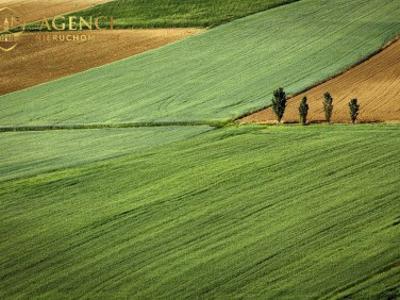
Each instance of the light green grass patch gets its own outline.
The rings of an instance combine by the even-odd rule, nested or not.
[[[151,127],[147,128],[117,129],[66,130],[35,132],[14,132],[0,133],[1,146],[0,151],[0,181],[18,177],[24,177],[51,170],[56,170],[120,156],[124,154],[144,151],[155,146],[163,145],[192,137],[211,129],[205,125],[196,127],[167,127],[157,128]]]

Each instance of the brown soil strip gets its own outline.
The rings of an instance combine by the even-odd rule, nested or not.
[[[110,1],[111,0],[68,0],[70,1],[62,0],[6,0],[2,1],[0,0],[0,8],[4,7],[8,7],[13,9],[20,14],[25,22],[30,22],[58,15],[77,11],[91,7],[95,5]]]
[[[37,33],[24,33],[20,39],[17,48],[9,52],[0,52],[0,95],[25,88],[99,66],[159,47],[197,33],[204,32],[200,29],[189,29],[159,29],[137,30],[126,30],[79,32]],[[67,38],[68,35],[81,37],[83,35],[90,36],[91,40],[83,41],[59,41]]]
[[[334,99],[334,105],[333,122],[346,123],[350,121],[349,115],[348,102],[353,98],[358,98],[361,105],[360,114],[359,118],[360,122],[392,122],[400,121],[400,41],[397,41],[379,53],[368,60],[344,73],[289,100],[287,109],[283,121],[289,123],[294,122],[298,122],[298,107],[301,100],[305,95],[308,97],[310,109],[309,114],[309,120],[312,122],[320,122],[324,120],[324,115],[322,106],[323,94],[328,91],[331,93]],[[275,123],[276,118],[273,113],[272,109],[268,108],[243,118],[238,122],[243,123]]]

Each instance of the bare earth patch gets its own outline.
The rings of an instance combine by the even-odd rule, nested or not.
[[[359,119],[362,122],[392,122],[400,121],[400,40],[393,44],[381,52],[365,62],[353,68],[341,75],[289,100],[287,109],[283,118],[284,122],[298,122],[298,107],[302,98],[306,95],[308,97],[310,109],[309,114],[309,120],[312,122],[319,122],[324,120],[324,115],[322,107],[323,94],[328,91],[331,93],[334,99],[334,105],[333,122],[350,122],[349,114],[348,103],[352,98],[358,98],[361,107]],[[243,118],[239,123],[274,123],[276,119],[271,107]]]
[[[17,11],[23,18],[25,22],[29,22],[39,20],[45,18],[76,11],[88,8],[95,5],[110,1],[111,0],[68,0],[70,1],[62,0],[6,0],[2,1],[0,0],[0,7],[8,7],[13,9]]]
[[[0,52],[0,91],[0,95],[32,86],[102,65],[153,49],[203,31],[199,29],[157,29],[135,30],[124,30],[80,32],[36,33],[24,33],[16,49],[9,52]],[[91,40],[65,41],[81,35],[91,36]]]

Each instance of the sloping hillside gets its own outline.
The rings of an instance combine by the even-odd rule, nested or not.
[[[207,126],[192,127],[132,128],[128,130],[120,129],[69,130],[57,131],[1,133],[0,137],[2,142],[0,162],[0,181],[27,177],[42,173],[86,164],[97,161],[105,160],[126,154],[148,150],[149,148],[187,139],[212,129]]]
[[[400,10],[400,2],[388,0],[358,0],[350,1],[338,0],[328,1],[304,0],[235,21],[173,45],[106,66],[24,91],[0,97],[0,125],[110,122],[131,121],[228,119],[264,107],[269,103],[272,91],[279,86],[285,86],[291,94],[302,90],[345,69],[378,49],[400,32],[398,17]]]
[[[19,44],[13,51],[1,53],[0,67],[2,71],[0,75],[0,95],[19,90],[43,83],[100,66],[163,46],[169,43],[175,42],[188,36],[204,32],[200,29],[181,28],[183,29],[157,29],[139,30],[87,31],[78,33],[69,31],[54,33],[43,32],[39,33],[24,33],[20,39]],[[66,42],[67,36],[85,36],[85,40]]]
[[[400,253],[398,247],[400,240],[399,172],[400,138],[398,127],[367,125],[354,127],[340,126],[252,128],[230,128],[208,132],[181,142],[149,146],[153,135],[139,139],[148,146],[137,149],[133,145],[131,153],[96,162],[85,161],[73,166],[62,167],[67,157],[77,157],[76,146],[80,138],[85,152],[90,152],[89,142],[101,142],[101,150],[116,147],[117,139],[99,139],[97,134],[80,131],[73,132],[75,143],[64,143],[62,139],[70,140],[72,133],[67,131],[42,133],[13,133],[1,134],[2,142],[19,141],[28,149],[35,149],[36,145],[64,145],[56,149],[46,148],[47,158],[40,152],[29,152],[18,156],[25,168],[25,176],[0,182],[0,209],[1,213],[0,240],[0,295],[1,299],[30,298],[95,298],[178,299],[187,298],[334,299],[348,297],[352,299],[390,299],[400,295]],[[37,167],[49,161],[58,168],[37,172]],[[29,175],[29,166],[23,162],[27,156],[33,161],[31,168],[36,173]],[[4,151],[2,146],[0,168],[4,170]],[[99,147],[93,147],[92,156],[98,156]],[[162,135],[153,130],[156,141]]]
[[[67,1],[63,0],[47,1],[23,0],[8,0],[4,5],[16,9],[26,22],[62,14],[67,14],[74,11],[71,15],[76,17],[83,16],[86,20],[98,16],[109,16],[114,18],[114,28],[131,28],[130,20],[137,22],[144,22],[149,25],[134,27],[164,27],[155,29],[147,29],[92,31],[35,32],[27,32],[20,38],[18,46],[13,52],[0,53],[0,67],[3,71],[0,75],[0,95],[16,91],[100,66],[160,47],[205,30],[200,28],[170,28],[177,25],[173,22],[183,23],[187,18],[195,20],[197,26],[206,22],[210,22],[214,25],[295,1],[296,0],[262,0],[252,1],[234,0],[190,1],[162,0],[140,1],[131,0],[127,1],[81,0]],[[27,25],[25,31],[37,30],[42,26],[40,21]],[[106,6],[98,5],[82,12],[78,10],[109,1]],[[79,41],[65,42],[67,36],[75,36]],[[156,26],[150,26],[150,24],[159,24]],[[107,24],[101,24],[102,28]],[[231,15],[234,10],[235,14]]]
[[[302,98],[307,95],[310,108],[308,121],[315,122],[325,121],[322,102],[324,93],[329,91],[334,98],[333,122],[350,122],[348,102],[354,98],[358,98],[361,107],[360,112],[359,121],[363,122],[390,121],[400,121],[400,62],[399,58],[400,48],[400,42],[398,41],[380,53],[374,56],[369,60],[337,77],[313,88],[289,100],[288,105],[283,120],[286,122],[298,122],[298,108]],[[243,123],[251,123],[276,122],[276,117],[271,108],[249,115],[239,121]]]
[[[23,129],[54,129],[41,132],[0,132],[0,299],[345,299],[395,299],[400,297],[400,171],[400,126],[387,124],[295,126],[227,126],[217,129],[206,126],[188,126],[232,118],[267,105],[273,89],[281,85],[294,93],[338,73],[377,50],[400,32],[400,2],[388,0],[303,0],[298,2],[238,20],[169,46],[46,84],[0,97],[0,126],[10,126],[9,130]],[[172,120],[176,127],[146,122]],[[149,127],[129,128],[136,120]]]

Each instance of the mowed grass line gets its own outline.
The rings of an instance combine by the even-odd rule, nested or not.
[[[336,298],[350,295],[354,299],[381,298],[399,293],[400,255],[398,248],[400,237],[399,172],[400,138],[398,126],[367,125],[363,126],[273,127],[247,127],[218,129],[184,141],[153,147],[143,151],[108,160],[0,183],[0,207],[2,218],[0,229],[0,294],[3,299],[18,297],[71,298],[125,297],[138,298],[269,298]],[[15,138],[25,139],[24,134],[15,132]],[[46,137],[37,134],[38,145]]]
[[[328,1],[304,0],[234,21],[183,41],[118,62],[46,84],[0,97],[0,126],[108,123],[141,122],[188,122],[198,120],[223,120],[232,119],[270,104],[273,90],[280,86],[285,87],[288,93],[298,92],[343,70],[367,56],[395,37],[400,31],[398,16],[400,12],[400,2],[388,0],[355,0],[351,1],[337,0]]]
[[[179,0],[119,0],[108,3],[99,5],[95,7],[73,14],[77,16],[90,17],[113,16],[115,20],[114,25],[115,28],[155,28],[159,27],[163,28],[178,27],[207,27],[219,25],[245,16],[299,0],[187,0],[183,1]]]

